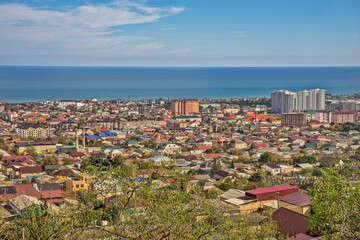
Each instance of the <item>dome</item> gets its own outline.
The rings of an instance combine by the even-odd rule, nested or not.
[[[75,146],[76,145],[75,141],[71,141],[67,144],[70,146]]]

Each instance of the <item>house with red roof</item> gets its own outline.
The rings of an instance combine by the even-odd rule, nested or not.
[[[14,166],[13,169],[13,178],[24,179],[28,178],[29,177],[43,175],[46,173],[44,167],[42,166],[22,166],[18,168]]]

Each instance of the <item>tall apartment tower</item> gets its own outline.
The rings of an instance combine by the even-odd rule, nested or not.
[[[296,93],[290,91],[284,90],[279,90],[271,93],[271,104],[272,112],[277,113],[285,113],[290,112],[297,111],[298,99],[298,97]]]
[[[315,89],[313,90],[304,90],[297,93],[285,90],[281,90],[275,91],[271,93],[271,102],[272,112],[277,113],[288,113],[298,111],[300,112],[310,110],[325,110],[325,89]]]
[[[199,113],[199,100],[193,99],[179,99],[177,100],[173,100],[172,103],[172,113],[174,116],[183,115],[189,115],[192,113]]]

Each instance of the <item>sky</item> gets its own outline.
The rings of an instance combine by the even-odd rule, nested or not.
[[[108,1],[80,0],[22,0],[8,1],[0,0],[0,65],[79,66],[125,66],[228,67],[283,66],[360,66],[360,0],[112,0]]]

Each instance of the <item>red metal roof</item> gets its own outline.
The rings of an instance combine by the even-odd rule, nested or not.
[[[60,190],[56,190],[52,191],[42,191],[41,194],[41,198],[44,199],[50,199],[59,198],[63,198],[63,192]]]
[[[298,189],[298,187],[289,185],[283,185],[279,186],[265,188],[261,188],[252,190],[250,190],[244,192],[249,193],[255,195],[270,193],[272,193],[282,191],[293,189]]]

